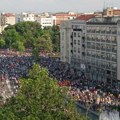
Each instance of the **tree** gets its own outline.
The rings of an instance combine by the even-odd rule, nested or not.
[[[5,30],[3,32],[1,37],[0,38],[3,38],[4,39],[6,48],[12,48],[17,50],[20,51],[24,49],[28,48],[32,49],[31,48],[35,49],[33,48],[37,47],[38,51],[39,50],[43,49],[48,51],[50,50],[51,52],[52,48],[52,43],[50,33],[50,31],[45,29],[46,30],[42,29],[41,30],[41,25],[39,23],[35,22],[21,22],[14,25],[11,25],[5,28]],[[38,49],[38,47],[39,47],[41,48]]]
[[[53,51],[58,52],[60,52],[60,31],[58,26],[53,26],[51,29],[51,38],[53,46]]]
[[[9,99],[5,106],[0,108],[0,117],[1,119],[10,120],[85,120],[77,111],[76,107],[72,99],[70,99],[67,95],[67,88],[64,87],[64,88],[59,87],[57,81],[49,77],[48,72],[45,68],[41,68],[38,64],[34,64],[32,68],[29,72],[29,78],[24,79],[26,78],[21,79],[20,83],[20,89],[17,94],[16,97],[11,97],[13,98]]]
[[[0,41],[0,47],[4,47],[5,45],[5,40],[1,38]]]

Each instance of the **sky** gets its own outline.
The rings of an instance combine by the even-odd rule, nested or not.
[[[37,13],[46,12],[66,12],[70,11],[82,13],[83,12],[89,13],[88,12],[102,11],[105,5],[106,7],[109,6],[120,8],[120,0],[0,0],[0,12],[11,12],[15,13],[26,12],[39,12]]]

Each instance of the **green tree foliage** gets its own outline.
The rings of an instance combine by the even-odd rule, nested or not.
[[[75,105],[72,99],[68,98],[67,93],[67,88],[62,88],[58,86],[57,81],[49,77],[48,72],[45,68],[41,68],[39,65],[35,64],[34,64],[32,68],[29,72],[29,78],[24,79],[24,78],[20,80],[20,88],[16,96],[8,100],[5,106],[1,107],[0,108],[0,119],[3,120],[85,120],[85,118],[78,113]]]
[[[38,50],[43,49],[43,50],[52,51],[52,44],[50,32],[51,31],[47,30],[41,29],[41,25],[39,23],[35,22],[21,22],[14,25],[11,25],[6,28],[5,29],[3,32],[1,37],[3,38],[5,42],[5,46],[6,48],[10,48],[15,49],[19,51],[23,51],[26,48],[32,48],[39,47],[39,49],[37,48]]]
[[[59,52],[60,50],[60,31],[58,26],[53,26],[51,29],[51,37],[53,46],[53,50],[56,52]]]
[[[5,40],[1,38],[0,41],[0,47],[2,47],[2,49],[5,45]]]

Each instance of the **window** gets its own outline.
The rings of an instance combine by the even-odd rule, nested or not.
[[[80,53],[80,48],[78,48],[78,53]]]
[[[116,63],[112,63],[112,69],[115,70],[117,69],[117,64]]]
[[[78,40],[78,45],[80,45],[80,40]]]
[[[117,46],[116,45],[112,45],[112,52],[117,52]]]
[[[74,40],[74,44],[76,44],[76,40]]]
[[[80,33],[78,33],[78,37],[80,37]]]
[[[117,43],[116,36],[112,36],[111,39],[112,43]]]
[[[117,61],[117,55],[115,54],[111,54],[112,61]]]
[[[76,52],[76,47],[74,47],[74,52]]]
[[[74,37],[76,37],[76,32],[74,32]]]
[[[111,57],[110,53],[106,53],[106,59],[109,60],[111,59]]]

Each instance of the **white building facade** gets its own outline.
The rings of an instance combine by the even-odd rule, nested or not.
[[[55,20],[56,20],[55,16],[38,16],[37,18],[36,16],[36,21],[40,23],[42,28],[47,27],[53,27],[51,26],[55,25]]]
[[[35,20],[35,14],[33,13],[29,13],[23,12],[23,13],[16,15],[16,23],[24,21],[29,21],[34,22]]]

